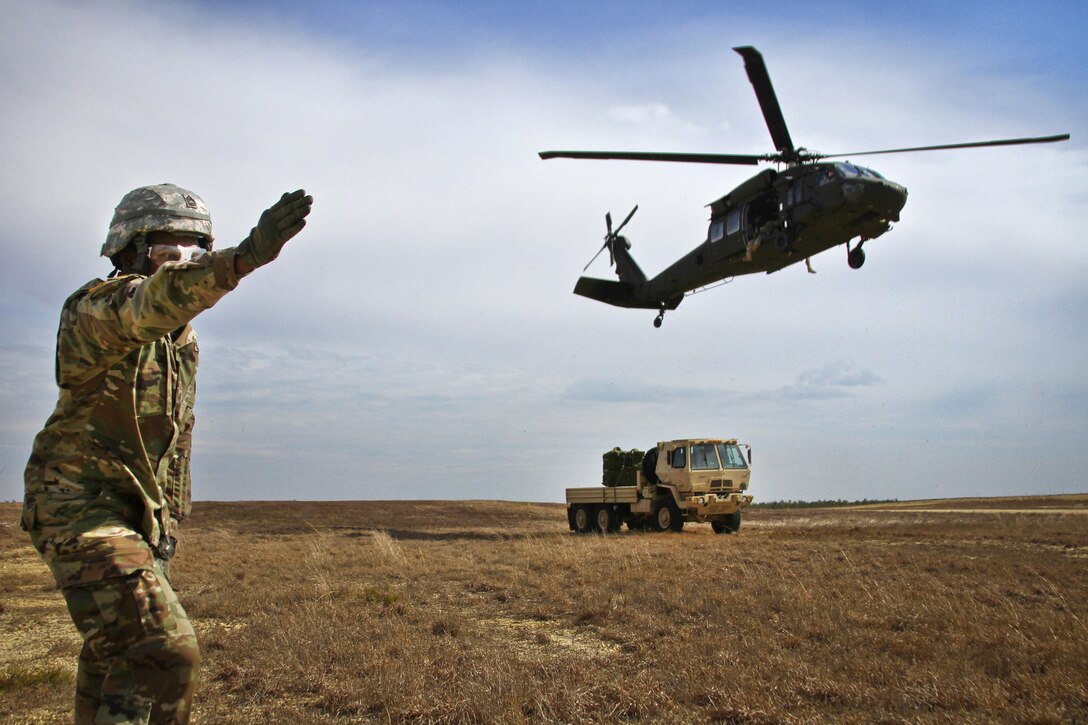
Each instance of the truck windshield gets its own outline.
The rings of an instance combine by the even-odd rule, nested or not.
[[[691,470],[714,470],[719,469],[718,459],[715,450],[714,444],[696,444],[691,446],[691,451],[690,466]]]
[[[717,446],[720,458],[725,469],[742,469],[747,468],[744,457],[739,447],[734,444],[726,444],[722,443]]]

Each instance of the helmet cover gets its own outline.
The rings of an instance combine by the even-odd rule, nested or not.
[[[207,240],[206,248],[210,249],[213,238],[211,219],[206,206],[201,198],[192,192],[172,184],[160,184],[151,186],[140,187],[126,194],[116,208],[101,252],[102,256],[111,257],[121,251],[135,236],[154,231],[163,231],[203,237]]]

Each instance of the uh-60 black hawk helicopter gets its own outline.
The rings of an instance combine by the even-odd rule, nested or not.
[[[707,240],[655,277],[649,280],[629,253],[630,241],[619,233],[638,209],[637,205],[615,230],[607,213],[605,242],[590,263],[607,248],[620,281],[579,277],[574,293],[620,307],[659,310],[653,325],[660,328],[666,311],[676,309],[685,295],[728,278],[760,272],[774,272],[830,248],[845,243],[849,267],[859,269],[865,261],[864,243],[888,231],[906,202],[908,190],[871,169],[845,162],[825,162],[821,160],[878,154],[1067,141],[1069,134],[848,153],[824,154],[794,146],[761,54],[753,47],[733,48],[742,56],[777,153],[760,155],[587,151],[540,151],[540,158],[610,159],[745,165],[776,164],[780,169],[766,169],[709,205],[711,212]]]

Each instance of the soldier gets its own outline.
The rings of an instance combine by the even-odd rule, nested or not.
[[[236,287],[241,276],[275,259],[286,242],[302,229],[314,201],[301,190],[287,194],[261,215],[256,227],[237,247],[212,252],[212,225],[206,206],[197,195],[169,183],[139,188],[126,195],[117,207],[101,252],[116,267],[106,280],[94,279],[71,295],[63,305],[57,339],[55,375],[60,391],[56,409],[36,438],[26,470],[22,525],[50,568],[84,641],[79,659],[75,706],[77,723],[187,723],[200,655],[192,626],[168,581],[168,564],[175,550],[178,523],[190,512],[190,455],[198,348],[190,321]]]

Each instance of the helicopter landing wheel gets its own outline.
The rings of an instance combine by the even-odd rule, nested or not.
[[[655,328],[660,328],[663,322],[663,320],[666,310],[666,305],[662,302],[658,316],[655,319],[653,324]]]
[[[848,264],[851,269],[860,269],[864,264],[866,257],[864,250],[859,246],[848,252]]]

